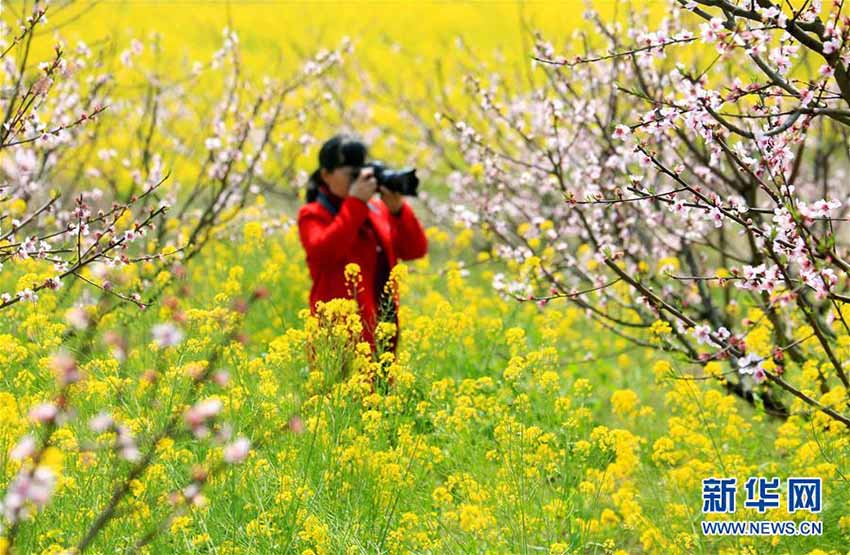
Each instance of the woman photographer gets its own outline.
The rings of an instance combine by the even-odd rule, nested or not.
[[[397,259],[410,260],[426,256],[428,245],[423,228],[411,207],[400,194],[378,185],[372,167],[361,168],[366,162],[368,147],[355,136],[340,133],[325,142],[319,153],[319,168],[312,174],[308,183],[307,202],[298,212],[299,231],[313,283],[310,294],[311,313],[316,314],[316,303],[337,298],[353,298],[351,288],[346,282],[344,270],[347,264],[356,263],[360,267],[362,279],[354,296],[359,306],[363,330],[361,337],[376,351],[374,331],[380,320],[396,323],[396,335],[389,340],[389,350],[396,352],[398,336],[397,299],[384,293],[384,286]],[[379,189],[381,201],[371,198]]]

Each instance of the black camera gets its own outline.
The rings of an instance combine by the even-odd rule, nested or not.
[[[395,170],[387,168],[381,161],[374,161],[355,169],[352,173],[352,180],[356,180],[363,168],[373,168],[378,186],[385,186],[392,191],[408,196],[418,196],[417,189],[419,182],[419,178],[415,175],[416,169],[407,169]]]

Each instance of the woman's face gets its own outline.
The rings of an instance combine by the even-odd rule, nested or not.
[[[356,169],[352,166],[340,166],[331,171],[324,168],[320,169],[322,178],[329,188],[332,193],[337,196],[343,198],[347,196],[350,185],[353,182],[352,173]]]

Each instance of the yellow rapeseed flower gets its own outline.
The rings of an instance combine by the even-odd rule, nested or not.
[[[611,402],[614,413],[620,416],[633,416],[638,408],[639,402],[637,394],[633,391],[629,389],[618,390],[613,393],[611,397]]]

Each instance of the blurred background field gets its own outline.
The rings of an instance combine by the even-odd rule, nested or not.
[[[240,2],[208,1],[106,0],[99,2],[76,2],[52,15],[49,23],[39,33],[50,33],[57,28],[68,41],[96,42],[110,37],[120,44],[147,37],[153,32],[161,34],[164,51],[163,68],[175,69],[186,57],[192,61],[209,55],[219,47],[221,30],[228,26],[240,33],[247,69],[259,73],[271,72],[281,63],[284,70],[302,62],[298,54],[315,47],[335,45],[344,35],[354,39],[363,47],[357,51],[367,66],[381,71],[387,76],[408,77],[414,66],[440,59],[451,65],[455,59],[447,54],[460,34],[479,55],[489,55],[496,49],[502,49],[508,66],[527,61],[526,27],[531,26],[554,36],[566,36],[574,29],[585,24],[582,16],[586,7],[583,1],[479,2],[424,1],[420,2],[377,1],[250,1]],[[594,6],[604,17],[613,19],[617,12],[623,17],[626,4],[611,0],[594,2]],[[640,2],[641,9],[647,8],[657,16],[667,9],[665,1]],[[7,16],[19,10],[19,1],[5,3]],[[42,52],[49,51],[49,43],[40,44]]]
[[[184,83],[194,107],[211,106],[225,86],[227,71],[206,71],[190,79],[194,64],[206,64],[222,46],[225,28],[237,34],[240,79],[261,91],[263,77],[287,79],[301,68],[306,59],[323,49],[335,49],[347,36],[355,46],[336,76],[323,80],[324,89],[334,95],[334,102],[311,112],[306,120],[287,123],[281,129],[292,134],[292,144],[305,134],[312,138],[294,160],[295,170],[313,171],[319,143],[345,125],[354,128],[369,141],[373,156],[400,164],[406,162],[419,167],[426,177],[439,161],[418,147],[423,131],[411,128],[410,118],[399,113],[398,98],[405,98],[424,126],[436,127],[433,101],[441,88],[449,92],[446,100],[462,114],[470,99],[463,91],[463,76],[479,72],[496,75],[510,87],[537,79],[530,56],[533,30],[541,30],[548,39],[567,45],[573,30],[592,27],[583,17],[587,5],[579,0],[556,2],[360,2],[206,2],[131,1],[109,0],[98,2],[60,2],[52,5],[47,24],[36,32],[40,39],[32,44],[32,60],[48,59],[59,36],[71,51],[82,41],[90,51],[107,50],[102,62],[119,86],[111,98],[144,102],[154,82],[171,91],[171,85]],[[182,182],[193,177],[193,163],[173,151],[167,120],[160,123],[163,135],[153,137],[152,150],[160,146],[174,181]],[[187,118],[175,132],[184,148],[196,151],[210,133],[213,113],[208,110]],[[121,121],[110,133],[110,142],[121,151],[130,151],[145,125],[142,112],[129,117],[106,113],[103,118]],[[592,4],[607,20],[627,23],[628,4],[611,0]],[[665,2],[653,1],[632,4],[656,20],[666,12]],[[294,173],[272,174],[273,186],[290,194]],[[4,19],[13,22],[21,12],[21,1],[5,2]],[[139,49],[131,64],[122,63],[120,54],[133,48],[134,41]],[[440,191],[443,184],[432,183],[425,193]],[[588,44],[593,45],[597,37],[589,32]],[[302,98],[295,96],[290,106],[297,106]]]

